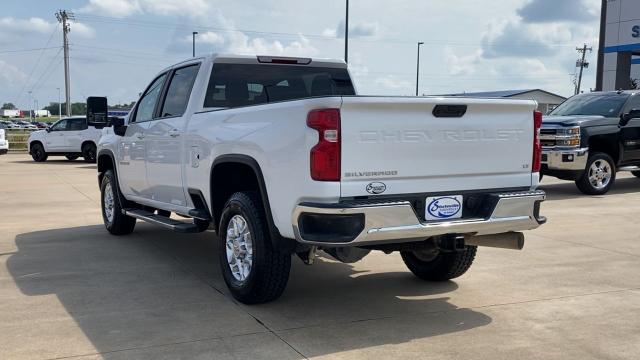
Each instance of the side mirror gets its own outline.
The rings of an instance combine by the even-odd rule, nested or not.
[[[640,109],[633,109],[628,112],[629,113],[624,114],[621,116],[620,125],[622,126],[626,126],[630,121],[631,120],[636,118],[640,118]]]
[[[51,127],[50,126],[46,128],[45,127],[46,132],[49,132],[47,133],[51,132]]]
[[[125,119],[120,117],[111,117],[110,119],[110,123],[113,128],[115,134],[119,136],[124,136],[126,132],[127,127],[125,123]]]
[[[100,128],[106,126],[108,122],[108,112],[107,97],[87,97],[87,109],[86,116],[88,125]]]

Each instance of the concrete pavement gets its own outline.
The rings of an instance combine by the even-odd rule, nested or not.
[[[572,183],[546,179],[542,188],[550,195],[541,212],[550,219],[544,227],[528,233],[523,252],[480,248],[475,264],[464,277],[445,283],[422,283],[408,272],[397,254],[374,253],[357,264],[342,264],[323,257],[310,268],[294,258],[289,286],[280,300],[256,307],[238,304],[229,296],[219,272],[213,234],[179,235],[140,222],[130,237],[110,237],[102,226],[95,165],[50,158],[47,163],[34,163],[24,154],[0,155],[0,359],[47,359],[62,358],[99,359],[298,359],[303,358],[378,359],[638,359],[640,353],[640,180],[623,173],[613,191],[608,196],[588,197],[579,194]]]

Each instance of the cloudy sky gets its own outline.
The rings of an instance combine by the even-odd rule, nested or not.
[[[73,101],[82,101],[89,95],[107,95],[112,103],[133,101],[157,71],[168,65],[191,56],[191,31],[199,31],[196,53],[272,54],[310,57],[343,58],[344,0],[303,1],[283,0],[76,0],[70,1],[4,0],[0,22],[0,102],[14,102],[20,107],[28,107],[30,90],[41,106],[58,99],[58,87],[64,88],[61,46],[62,33],[53,13],[60,8],[73,11],[76,20],[71,23],[70,44],[71,89]],[[350,0],[350,67],[359,92],[364,94],[411,95],[415,90],[416,42],[422,41],[420,92],[426,94],[513,89],[541,88],[564,95],[572,94],[577,46],[586,43],[594,47],[594,53],[587,56],[592,65],[587,71],[584,82],[586,89],[595,86],[596,55],[599,25],[600,0]]]

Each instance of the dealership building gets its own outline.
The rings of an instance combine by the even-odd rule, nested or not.
[[[631,79],[636,79],[640,84],[640,0],[603,0],[598,61],[597,84],[595,89],[606,91],[631,88]]]

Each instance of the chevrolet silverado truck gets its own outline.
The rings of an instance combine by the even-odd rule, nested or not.
[[[312,265],[319,250],[346,264],[360,260],[372,250],[400,253],[408,269],[421,279],[436,281],[452,279],[465,273],[475,258],[477,245],[521,250],[524,240],[522,231],[536,228],[546,220],[538,213],[546,194],[538,189],[541,150],[537,132],[542,120],[534,101],[522,100],[416,97],[357,96],[344,61],[262,56],[212,56],[189,59],[161,71],[149,84],[126,119],[110,121],[98,145],[98,175],[104,224],[111,235],[131,234],[138,219],[184,233],[211,231],[216,232],[222,275],[232,295],[242,303],[260,303],[278,298],[286,287],[293,255]],[[105,122],[106,98],[88,100],[88,114],[92,122]]]
[[[548,116],[544,117],[540,137],[543,150],[541,174],[553,176],[561,179],[574,181],[581,192],[590,195],[601,195],[607,193],[614,184],[617,171],[631,171],[636,177],[640,177],[640,113],[640,90],[630,91],[596,92],[577,95],[569,99],[552,111]]]
[[[101,136],[102,131],[99,126],[88,125],[86,117],[70,117],[68,118],[63,118],[44,130],[33,131],[28,138],[28,150],[34,161],[39,162],[43,162],[47,160],[49,156],[65,156],[68,160],[72,161],[82,156],[86,162],[92,163],[96,163],[97,147],[97,143]]]

